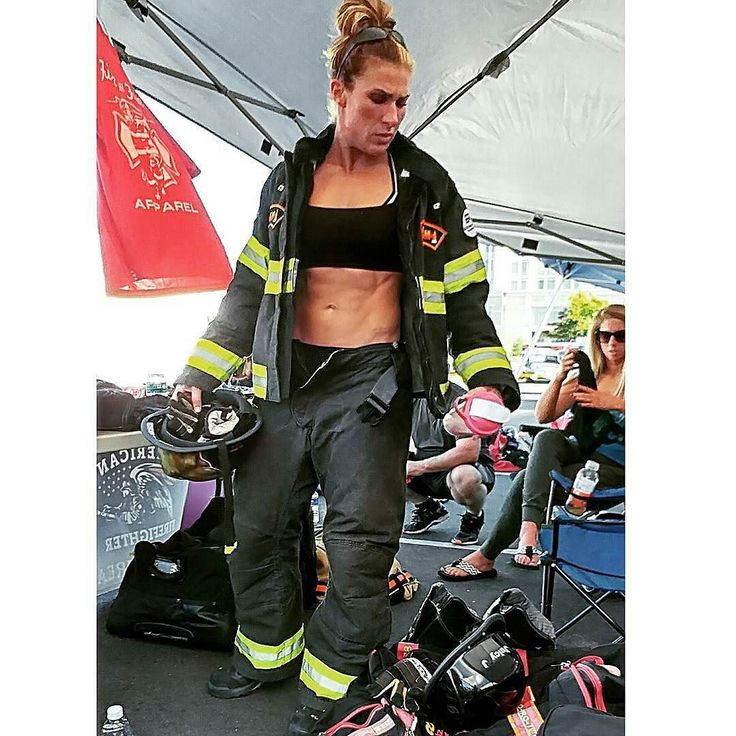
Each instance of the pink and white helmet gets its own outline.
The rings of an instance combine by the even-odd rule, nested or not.
[[[474,436],[487,437],[496,433],[509,420],[511,413],[508,408],[504,406],[500,397],[494,391],[483,389],[470,395],[466,395],[456,399],[453,409],[443,417],[443,425],[446,431],[458,438]]]

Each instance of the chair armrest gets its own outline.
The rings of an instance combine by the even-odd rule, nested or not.
[[[561,486],[564,490],[569,491],[572,486],[573,480],[567,477],[558,471],[553,470],[549,472],[549,476],[551,480]]]
[[[593,498],[599,500],[603,500],[615,502],[624,501],[625,499],[625,487],[621,487],[617,488],[596,488],[593,493]]]
[[[625,500],[625,487],[620,487],[616,488],[596,488],[591,497],[594,501],[604,501],[612,504]],[[551,480],[561,486],[564,490],[568,491],[572,488],[573,480],[565,476],[557,471],[553,470],[548,474]]]

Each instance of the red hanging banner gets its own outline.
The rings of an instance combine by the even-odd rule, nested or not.
[[[116,51],[97,22],[97,151],[98,221],[107,294],[117,296],[146,296],[225,289],[232,278],[232,270],[221,242],[192,183],[199,170],[147,107],[128,80]]]

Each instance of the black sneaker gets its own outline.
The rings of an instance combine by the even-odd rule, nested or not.
[[[287,736],[310,736],[318,734],[317,723],[324,714],[325,710],[310,707],[302,704],[295,712],[290,720],[287,732]]]
[[[220,667],[212,673],[207,684],[207,689],[210,695],[219,698],[227,699],[247,696],[264,684],[262,681],[251,679],[241,674],[231,665],[228,667]]]
[[[428,499],[428,500],[416,506],[412,512],[411,520],[405,525],[403,530],[404,534],[413,535],[422,533],[428,530],[432,527],[442,522],[449,514],[443,504],[434,499]]]
[[[452,542],[457,545],[466,545],[473,544],[478,542],[479,535],[484,523],[484,512],[482,512],[477,516],[469,512],[465,512],[461,518],[460,528]]]

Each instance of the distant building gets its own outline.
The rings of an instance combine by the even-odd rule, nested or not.
[[[520,256],[508,248],[479,243],[479,247],[486,263],[490,288],[486,309],[494,322],[504,345],[510,350],[515,340],[520,337],[524,342],[529,341],[539,326],[559,285],[563,281],[562,276],[552,269],[545,267],[541,260],[532,256]],[[547,328],[557,323],[560,314],[567,306],[570,295],[582,291],[610,302],[625,303],[625,294],[582,282],[566,279],[558,293],[547,322]]]

